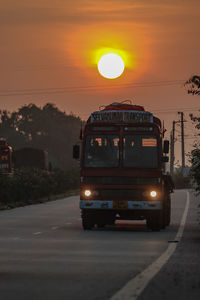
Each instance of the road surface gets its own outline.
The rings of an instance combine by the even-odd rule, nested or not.
[[[200,200],[191,192],[180,190],[174,193],[172,197],[172,222],[168,228],[159,232],[152,232],[147,229],[144,222],[118,221],[115,227],[108,227],[104,229],[95,229],[91,231],[83,231],[78,204],[78,197],[71,197],[38,205],[33,205],[0,212],[0,300],[34,300],[39,299],[46,300],[64,300],[68,299],[79,300],[85,299],[89,300],[132,299],[142,300],[153,299],[171,299],[192,300],[200,299],[200,227],[198,219],[198,207]],[[183,235],[177,236],[178,230],[184,229]],[[186,223],[179,226],[184,214]],[[189,211],[186,207],[189,202]],[[172,252],[169,247],[174,247]]]

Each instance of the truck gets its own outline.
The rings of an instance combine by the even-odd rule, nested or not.
[[[49,168],[48,156],[48,152],[44,150],[35,148],[28,147],[24,147],[26,148],[23,148],[16,150],[13,151],[13,164],[15,169],[28,168],[34,168],[44,170],[48,170]]]
[[[12,165],[12,148],[4,138],[0,138],[0,172],[7,175],[11,175],[13,170]]]
[[[165,163],[169,160],[167,155],[169,151],[169,141],[164,139],[165,130],[160,120],[150,112],[146,111],[143,106],[133,104],[124,102],[115,102],[111,104],[99,109],[99,111],[92,112],[84,128],[81,132],[81,147],[77,143],[73,148],[73,157],[80,160],[80,205],[82,220],[82,226],[84,230],[90,230],[96,226],[101,229],[107,225],[114,225],[116,220],[146,220],[147,227],[151,230],[156,231],[163,229],[170,224],[171,204],[171,198],[170,196],[173,191],[173,183],[171,177],[166,171]]]

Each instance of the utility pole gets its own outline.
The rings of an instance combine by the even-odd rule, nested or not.
[[[181,112],[181,136],[182,152],[182,172],[184,172],[185,166],[185,157],[184,142],[184,123],[183,116],[183,112]]]
[[[170,173],[172,177],[174,170],[174,152],[175,136],[175,123],[177,122],[173,121],[172,129],[170,137]]]
[[[177,113],[181,115],[181,120],[179,121],[173,121],[172,129],[170,137],[170,150],[171,148],[170,157],[170,174],[173,175],[174,169],[174,158],[175,160],[174,153],[175,135],[175,124],[177,123],[181,123],[181,145],[182,163],[182,175],[184,175],[185,165],[185,156],[184,133],[184,122],[187,122],[184,120],[184,116],[183,112],[179,112]]]
[[[184,122],[185,122],[183,118],[183,112],[178,112],[181,116],[181,148],[182,152],[181,150],[182,154],[182,175],[184,175],[185,165],[185,157],[184,142]]]

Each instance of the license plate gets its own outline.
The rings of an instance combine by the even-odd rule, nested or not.
[[[123,200],[116,201],[115,199],[114,204],[114,209],[127,209],[128,206],[127,201]]]

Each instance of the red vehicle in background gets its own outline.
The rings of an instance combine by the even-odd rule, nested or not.
[[[114,224],[116,219],[131,220],[142,220],[146,219],[148,228],[152,230],[159,230],[164,228],[169,225],[171,205],[170,194],[173,190],[173,185],[170,176],[165,173],[165,163],[169,161],[166,155],[169,151],[169,141],[163,141],[164,131],[160,120],[151,113],[144,110],[142,106],[123,103],[114,103],[107,106],[103,109],[92,113],[87,122],[82,135],[81,169],[80,186],[81,190],[80,199],[80,208],[82,212],[82,225],[85,230],[91,229],[96,225],[99,227],[103,227],[108,224]],[[79,146],[75,145],[73,151],[74,158],[79,158]]]
[[[11,174],[12,172],[12,147],[9,146],[7,141],[5,139],[1,138],[0,139],[0,172],[2,172],[4,174]]]

